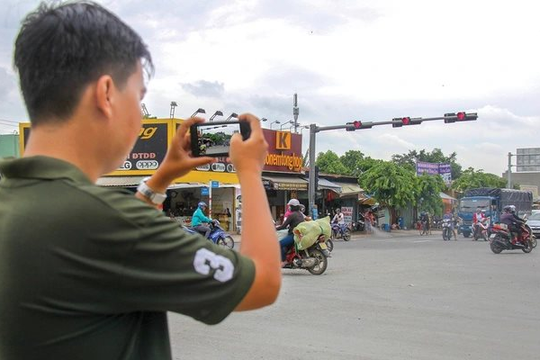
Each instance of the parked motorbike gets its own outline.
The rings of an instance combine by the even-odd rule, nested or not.
[[[479,239],[483,239],[484,241],[488,241],[489,233],[488,235],[489,221],[489,217],[487,217],[473,225],[473,241],[477,241]]]
[[[324,235],[320,235],[315,243],[307,249],[297,251],[296,246],[292,246],[289,250],[286,255],[284,268],[295,269],[305,269],[313,275],[321,275],[326,271],[328,264],[328,258],[324,253],[327,249],[325,241],[326,240]]]
[[[516,239],[515,244],[512,243],[512,239],[513,235],[506,224],[498,223],[493,225],[492,232],[489,239],[490,241],[490,247],[493,252],[497,254],[504,250],[511,250],[520,249],[526,253],[530,253],[535,246],[536,239],[532,232],[531,228],[524,223],[521,227],[522,233],[520,239]]]
[[[209,225],[211,230],[207,238],[216,244],[222,246],[232,249],[234,248],[234,239],[220,226],[220,222],[215,218]],[[187,227],[182,225],[182,228],[187,232],[191,234],[196,233],[200,233],[193,228]]]
[[[351,231],[347,225],[345,224],[341,224],[333,223],[331,227],[332,230],[331,235],[332,233],[331,239],[336,239],[341,238],[345,241],[349,241],[351,237]]]
[[[453,235],[452,225],[451,227],[452,220],[450,219],[443,219],[442,222],[442,236],[444,241],[450,241]]]

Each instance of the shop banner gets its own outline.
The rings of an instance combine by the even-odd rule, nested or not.
[[[353,213],[353,207],[341,207],[341,212],[342,212],[344,216],[344,220],[346,224],[350,224],[354,221],[352,221]]]
[[[452,180],[451,173],[451,165],[442,163],[433,163],[417,161],[416,168],[417,166],[417,175],[421,175],[424,173],[431,175],[441,175],[443,179],[446,184],[450,184]]]
[[[294,133],[290,131],[279,131],[267,129],[263,129],[264,136],[269,146],[268,151],[263,170],[266,171],[293,172],[301,173],[303,160],[302,155],[302,135]]]

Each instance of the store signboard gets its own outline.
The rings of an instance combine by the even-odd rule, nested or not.
[[[267,129],[263,129],[264,136],[269,146],[268,151],[263,170],[266,171],[293,172],[301,173],[302,169],[302,164],[303,160],[302,153],[302,135],[288,131],[279,131]]]
[[[344,220],[346,224],[350,224],[352,223],[353,211],[353,207],[341,207],[341,212],[342,212],[344,216]]]
[[[160,166],[167,152],[169,124],[169,121],[159,120],[146,120],[142,125],[135,145],[121,166],[115,171],[109,175],[129,176],[134,175],[150,175],[154,173],[156,169]]]

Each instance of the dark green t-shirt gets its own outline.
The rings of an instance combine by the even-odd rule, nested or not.
[[[136,198],[128,191],[95,186],[74,165],[55,159],[40,156],[0,162],[0,201],[0,359],[93,359],[171,359],[166,312],[171,311],[187,315],[208,324],[219,323],[239,304],[251,286],[255,272],[253,262],[233,251],[218,247],[201,236],[187,234],[160,212]]]

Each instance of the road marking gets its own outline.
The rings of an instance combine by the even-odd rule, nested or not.
[[[412,241],[415,243],[428,242],[431,240],[416,240],[418,241]]]

